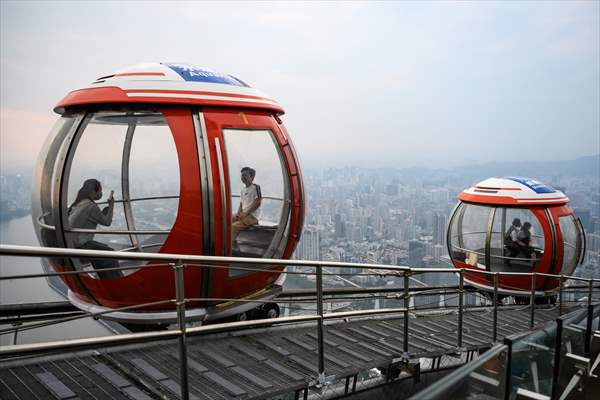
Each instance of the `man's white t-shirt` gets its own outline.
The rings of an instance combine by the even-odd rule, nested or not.
[[[255,200],[262,197],[261,193],[260,186],[255,184],[251,184],[250,186],[246,187],[244,186],[241,191],[241,197],[242,211],[245,212],[247,211]],[[260,206],[250,214],[258,220],[260,215]]]

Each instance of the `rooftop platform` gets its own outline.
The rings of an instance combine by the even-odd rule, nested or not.
[[[177,338],[159,341],[107,347],[60,354],[54,353],[0,361],[0,399],[175,399],[181,396],[180,367]],[[190,399],[252,399],[267,398],[288,393],[297,398],[307,395],[318,372],[317,322],[300,323],[198,335],[190,331],[187,339]],[[433,312],[410,312],[408,354],[403,351],[403,313],[324,321],[325,370],[327,375],[345,383],[347,393],[356,388],[356,375],[373,368],[386,372],[409,359],[430,358],[434,367],[441,357],[488,350],[492,345],[493,316],[491,307],[464,312],[462,346],[458,349],[458,320],[456,310],[437,310]],[[498,310],[497,340],[530,328],[530,310],[527,306],[503,307]],[[536,307],[535,325],[558,318],[558,307]]]

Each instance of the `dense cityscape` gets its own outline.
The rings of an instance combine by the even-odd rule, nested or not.
[[[304,173],[307,197],[306,218],[302,238],[294,256],[298,259],[353,262],[428,267],[447,267],[449,263],[446,244],[446,228],[459,192],[487,176],[453,170],[405,169],[374,169],[347,167],[348,168],[308,169]],[[600,278],[600,186],[597,176],[552,174],[537,178],[564,191],[571,200],[571,205],[585,227],[587,250],[584,264],[579,266],[575,274],[579,276]],[[31,180],[24,171],[22,174],[4,175],[0,176],[0,218],[4,220],[30,214]],[[138,228],[168,229],[173,222],[176,199],[134,203],[134,213]],[[151,183],[138,188],[136,195],[174,194],[177,190],[172,184],[155,176]],[[360,276],[344,279],[328,279],[327,285],[380,285],[379,280]],[[118,206],[115,211],[113,228],[125,228],[124,218]],[[439,275],[422,277],[426,284],[439,284]],[[289,284],[303,286],[312,284],[297,277]],[[108,175],[103,177],[106,182],[115,180]]]

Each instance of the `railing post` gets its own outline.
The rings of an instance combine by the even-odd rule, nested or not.
[[[408,353],[409,349],[408,345],[409,343],[409,307],[410,303],[409,284],[409,278],[410,274],[405,269],[404,274],[404,317],[404,325],[403,350],[405,354]]]
[[[560,317],[556,319],[557,326],[556,328],[555,347],[554,352],[553,375],[552,384],[551,399],[558,399],[558,392],[557,394],[558,387],[558,379],[560,375],[560,367],[562,340],[562,335],[563,321]]]
[[[316,271],[316,279],[317,301],[317,314],[321,317],[317,320],[318,350],[318,383],[322,385],[325,381],[325,366],[324,359],[323,316],[323,293],[322,270],[322,266],[317,264]]]
[[[15,329],[13,339],[13,345],[16,345],[17,343],[18,334],[19,328],[22,324],[23,323],[17,322],[12,325],[16,328]],[[20,314],[21,313],[17,314],[17,318],[21,318]]]
[[[559,282],[559,315],[562,315],[563,305],[563,280],[564,276],[562,275],[560,275]]]
[[[591,338],[592,331],[593,311],[592,297],[593,291],[593,281],[591,278],[589,281],[587,308],[588,307],[586,330],[585,347],[584,349],[586,356],[590,354]]]
[[[493,277],[494,286],[493,297],[493,334],[492,341],[494,344],[497,340],[497,336],[498,304],[498,273],[496,272]]]
[[[512,358],[513,340],[505,338],[504,343],[507,347],[506,351],[507,351],[505,374],[505,380],[504,395],[503,400],[509,400],[511,391],[511,380],[512,372],[511,374],[512,364]]]
[[[189,400],[188,373],[186,337],[185,304],[184,265],[179,259],[174,266],[176,299],[178,326],[180,331],[179,342],[180,371],[181,387],[181,398],[184,400]]]
[[[464,297],[464,269],[460,269],[459,280],[459,301],[458,318],[457,347],[460,349],[462,346],[463,317]]]
[[[530,328],[534,326],[535,310],[535,301],[536,279],[536,275],[534,272],[531,276],[531,283],[530,304]]]

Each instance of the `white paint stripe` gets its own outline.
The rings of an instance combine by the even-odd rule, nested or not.
[[[113,85],[117,84],[124,91],[135,89],[136,90],[145,90],[149,91],[158,90],[177,90],[198,91],[202,91],[218,93],[239,94],[255,96],[266,98],[271,97],[256,89],[252,88],[223,84],[199,82],[179,81],[157,80],[146,81],[142,80],[125,80],[111,84]]]
[[[556,202],[564,202],[569,200],[566,198],[560,198],[558,199],[550,199],[530,200],[522,200],[516,199],[517,202],[524,203],[537,203]]]
[[[218,100],[244,102],[274,105],[274,106],[281,107],[279,104],[270,101],[264,100],[243,98],[241,97],[232,97],[218,96],[208,95],[186,94],[163,93],[147,92],[138,92],[132,93],[126,92],[128,97],[153,97],[176,98],[188,98],[195,99]]]

